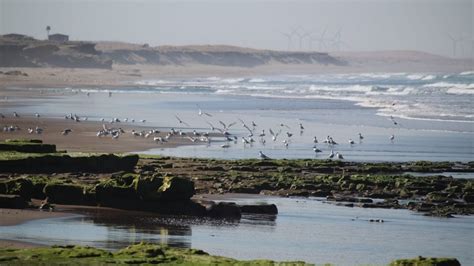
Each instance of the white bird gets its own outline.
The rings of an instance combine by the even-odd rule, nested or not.
[[[266,155],[261,151],[259,151],[260,158],[266,160],[266,159],[270,159],[271,158]]]
[[[15,117],[19,117],[19,116],[17,112],[13,112],[13,116]]]
[[[352,145],[356,143],[351,139],[348,140],[348,141],[350,145]]]
[[[284,140],[282,141],[285,147],[288,148],[289,143],[288,140]]]
[[[275,141],[276,141],[278,136],[281,132],[281,129],[279,132],[275,133],[271,130],[273,129],[269,129],[269,131],[272,136],[272,140]]]
[[[390,141],[393,142],[395,137],[393,133],[390,137]]]
[[[260,135],[259,133],[259,137],[264,137],[265,135],[265,129],[262,129],[262,131]]]
[[[226,143],[227,144],[223,144],[219,147],[224,148],[229,148],[230,146],[230,145]]]
[[[343,155],[338,152],[336,154],[336,158],[342,160],[340,159],[344,159]]]
[[[212,117],[212,115],[206,112],[203,112],[199,107],[198,114],[200,116],[204,115],[203,114],[209,117]]]
[[[335,155],[332,149],[328,157],[330,159],[332,159]]]
[[[35,115],[38,119],[40,116],[40,114],[39,113],[35,113]]]
[[[315,153],[320,153],[323,151],[319,149],[315,146],[314,145],[313,150]]]

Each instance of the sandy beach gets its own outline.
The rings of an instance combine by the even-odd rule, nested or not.
[[[101,130],[103,123],[99,122],[89,121],[76,122],[70,119],[40,118],[25,115],[17,118],[7,117],[0,120],[1,127],[13,125],[17,126],[22,130],[11,132],[0,131],[0,141],[8,139],[41,139],[45,143],[56,144],[58,150],[65,150],[71,152],[88,152],[111,153],[121,153],[142,151],[159,148],[171,148],[180,145],[197,145],[197,142],[192,142],[186,138],[177,136],[164,143],[158,143],[153,141],[153,137],[163,137],[167,134],[164,131],[158,134],[154,134],[148,138],[131,135],[132,129],[138,132],[151,130],[154,128],[139,125],[140,122],[114,124],[106,123],[105,125],[110,128],[115,127],[120,127],[127,133],[120,135],[119,139],[113,139],[109,136],[99,137],[96,136],[97,131]],[[27,128],[34,128],[37,126],[45,130],[40,134],[29,134]],[[66,127],[73,131],[67,135],[62,135],[61,133]]]

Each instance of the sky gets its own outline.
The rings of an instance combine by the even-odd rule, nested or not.
[[[97,41],[104,40],[147,43],[152,46],[165,45],[225,44],[264,49],[285,50],[354,51],[389,50],[417,50],[452,57],[473,57],[473,21],[474,7],[473,0],[288,0],[150,0],[106,0],[100,1],[84,0],[0,0],[0,34],[15,33],[25,34],[41,39],[47,36],[45,28],[48,24],[52,27],[51,33],[62,33],[70,35],[70,40],[86,40]],[[293,32],[291,42],[283,35]],[[298,34],[308,36],[303,38],[300,47]]]

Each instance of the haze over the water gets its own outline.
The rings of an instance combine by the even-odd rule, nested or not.
[[[423,0],[339,1],[288,1],[213,0],[107,1],[79,0],[71,1],[45,0],[0,0],[0,34],[19,33],[30,35],[37,38],[46,38],[46,24],[52,27],[51,33],[62,33],[69,34],[72,40],[110,40],[143,43],[154,45],[224,44],[258,48],[284,50],[289,46],[291,50],[344,50],[359,51],[382,50],[418,50],[447,56],[464,57],[473,57],[473,0],[441,0],[427,1]],[[341,44],[337,47],[331,44],[321,45],[317,40],[327,28],[324,38],[333,38],[340,29]],[[299,38],[295,33],[290,44],[282,33],[288,33],[295,28],[300,35],[311,32],[313,43],[307,37],[300,45]]]

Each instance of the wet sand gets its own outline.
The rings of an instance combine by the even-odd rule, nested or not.
[[[186,137],[174,136],[167,142],[162,144],[153,141],[153,137],[158,136],[164,137],[167,133],[163,132],[157,134],[153,134],[148,138],[131,135],[132,129],[138,132],[151,130],[153,128],[144,126],[140,122],[130,123],[118,123],[114,124],[108,123],[104,124],[110,128],[122,128],[126,133],[122,134],[118,139],[113,139],[109,136],[97,137],[96,134],[102,128],[103,122],[87,121],[76,122],[70,119],[50,118],[37,118],[32,115],[21,115],[19,118],[9,117],[5,114],[5,118],[0,118],[0,125],[2,129],[0,132],[0,141],[8,139],[42,139],[43,143],[52,144],[56,144],[58,150],[65,150],[71,152],[119,153],[145,151],[150,149],[163,148],[171,148],[180,145],[195,145],[204,143],[193,142]],[[11,132],[3,132],[3,126],[11,126],[9,125],[18,126],[22,130]],[[28,128],[34,128],[37,126],[44,130],[42,134],[28,133]],[[66,127],[73,131],[67,135],[62,135],[61,133]],[[170,129],[158,129],[161,131],[167,131]]]
[[[40,219],[60,217],[71,215],[70,213],[64,212],[54,212],[44,211],[29,209],[6,209],[0,208],[0,226],[10,226],[20,224],[31,220]]]

